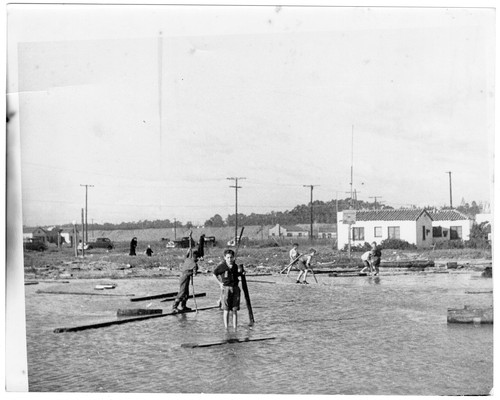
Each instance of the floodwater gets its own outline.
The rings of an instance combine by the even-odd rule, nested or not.
[[[25,286],[26,304],[29,390],[33,392],[108,392],[161,393],[316,394],[371,395],[471,395],[488,394],[493,386],[493,325],[447,324],[447,308],[461,308],[465,305],[492,306],[492,279],[481,278],[479,272],[465,273],[395,275],[375,277],[329,277],[317,274],[319,285],[310,277],[310,285],[295,285],[292,279],[279,276],[247,277],[256,323],[250,328],[243,295],[237,332],[224,330],[221,310],[214,309],[75,332],[54,333],[54,329],[115,320],[118,308],[161,308],[168,313],[172,303],[157,300],[130,303],[130,297],[117,295],[133,294],[137,297],[174,291],[178,289],[177,279],[83,280]],[[195,280],[195,291],[208,293],[196,301],[198,308],[216,305],[219,287],[211,278],[198,276]],[[230,338],[260,338],[274,336],[273,340],[233,343],[201,348],[183,348],[180,344],[218,342]],[[113,294],[113,296],[92,295],[43,294],[36,290]],[[116,290],[94,291],[95,284],[117,282]],[[195,307],[191,298],[187,305]]]

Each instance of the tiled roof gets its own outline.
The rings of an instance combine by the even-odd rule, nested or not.
[[[435,212],[431,212],[429,213],[434,221],[447,221],[466,220],[470,219],[470,218],[456,210],[442,210]]]
[[[284,229],[288,232],[306,232],[309,230],[304,228],[303,228],[299,226],[293,225],[291,226],[283,226]]]
[[[428,214],[425,210],[421,209],[398,209],[394,210],[369,210],[363,211],[356,210],[356,221],[415,221],[424,213]]]

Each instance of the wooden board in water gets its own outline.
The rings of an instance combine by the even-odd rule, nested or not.
[[[181,347],[188,348],[195,348],[208,347],[227,344],[238,343],[244,343],[248,342],[259,341],[272,340],[276,338],[277,337],[265,337],[263,338],[250,338],[236,339],[238,338],[224,340],[216,342],[200,343],[185,343],[181,344]]]
[[[118,309],[117,312],[117,316],[132,316],[145,315],[160,314],[164,313],[162,309]]]
[[[206,293],[198,293],[193,296],[194,295],[190,295],[188,298],[192,299],[194,297],[199,298],[197,297],[202,297],[206,296]],[[163,302],[174,301],[175,299],[175,297],[171,297],[173,298],[166,298],[160,301]]]
[[[128,318],[87,325],[73,327],[61,328],[55,328],[54,333],[70,332],[81,331],[89,329],[93,329],[105,327],[139,321],[146,320],[154,318],[158,318],[189,313],[195,312],[197,310],[191,310],[187,311],[180,311],[176,313],[172,312],[164,314],[158,314],[139,317]],[[212,307],[199,308],[198,311],[211,310],[209,309],[220,308],[217,306],[210,306]]]
[[[142,301],[156,299],[176,296],[178,292],[172,292],[168,293],[153,295],[138,297],[134,297],[136,298],[130,300],[133,302]]]

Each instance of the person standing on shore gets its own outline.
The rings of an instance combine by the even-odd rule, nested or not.
[[[213,271],[213,275],[220,287],[222,292],[222,297],[223,319],[225,328],[228,329],[229,321],[229,313],[232,312],[232,323],[235,330],[237,329],[238,317],[237,313],[240,308],[240,289],[238,285],[239,281],[239,276],[244,273],[243,266],[238,266],[235,261],[235,254],[233,250],[229,249],[224,251],[224,261],[217,266]]]
[[[129,255],[132,256],[136,256],[137,238],[135,237],[134,236],[130,243],[130,250]]]
[[[195,251],[189,251],[187,255],[181,268],[181,276],[179,281],[180,287],[171,310],[175,313],[185,311],[191,311],[191,308],[187,307],[186,303],[189,297],[189,288],[190,280],[196,275],[198,271],[198,267],[197,263],[198,259],[198,253],[195,249]]]
[[[151,257],[153,253],[153,250],[152,250],[150,245],[149,244],[145,252],[148,257]]]
[[[372,267],[371,269],[374,270],[374,274],[375,276],[379,275],[379,268],[381,260],[381,251],[378,246],[376,242],[372,242],[372,249],[370,253],[370,263]]]
[[[315,249],[311,248],[307,254],[304,254],[300,256],[298,260],[297,265],[299,269],[299,274],[297,278],[296,283],[301,284],[300,279],[302,275],[303,273],[304,275],[302,283],[304,284],[308,284],[307,279],[306,281],[307,275],[311,267],[311,262],[313,257],[316,253]]]

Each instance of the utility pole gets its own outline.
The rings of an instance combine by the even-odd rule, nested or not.
[[[449,171],[445,173],[449,174],[449,183],[450,199],[450,206],[451,210],[453,208],[452,201],[452,183],[451,176],[452,172],[450,171]]]
[[[85,238],[85,243],[89,242],[88,241],[88,223],[87,219],[88,213],[87,207],[88,191],[88,187],[93,187],[93,185],[84,184],[80,184],[80,186],[85,186],[85,224],[84,228]],[[83,239],[83,234],[82,237]]]
[[[176,240],[176,218],[174,218],[174,240]]]
[[[375,208],[376,211],[377,209],[377,198],[381,198],[381,196],[371,196],[368,198],[374,198]]]
[[[310,189],[310,240],[313,241],[313,190],[314,186],[318,186],[316,185],[303,185],[303,187],[309,187]]]
[[[84,237],[82,232],[82,258],[85,257],[85,244],[83,239]],[[85,231],[84,230],[84,210],[82,207],[81,211],[82,225],[82,231]]]
[[[229,180],[233,180],[235,181],[235,185],[234,186],[230,186],[231,188],[235,188],[235,245],[237,245],[236,240],[237,242],[238,234],[238,188],[241,188],[241,186],[238,186],[238,180],[241,179],[247,179],[244,177],[230,177],[225,179]]]

